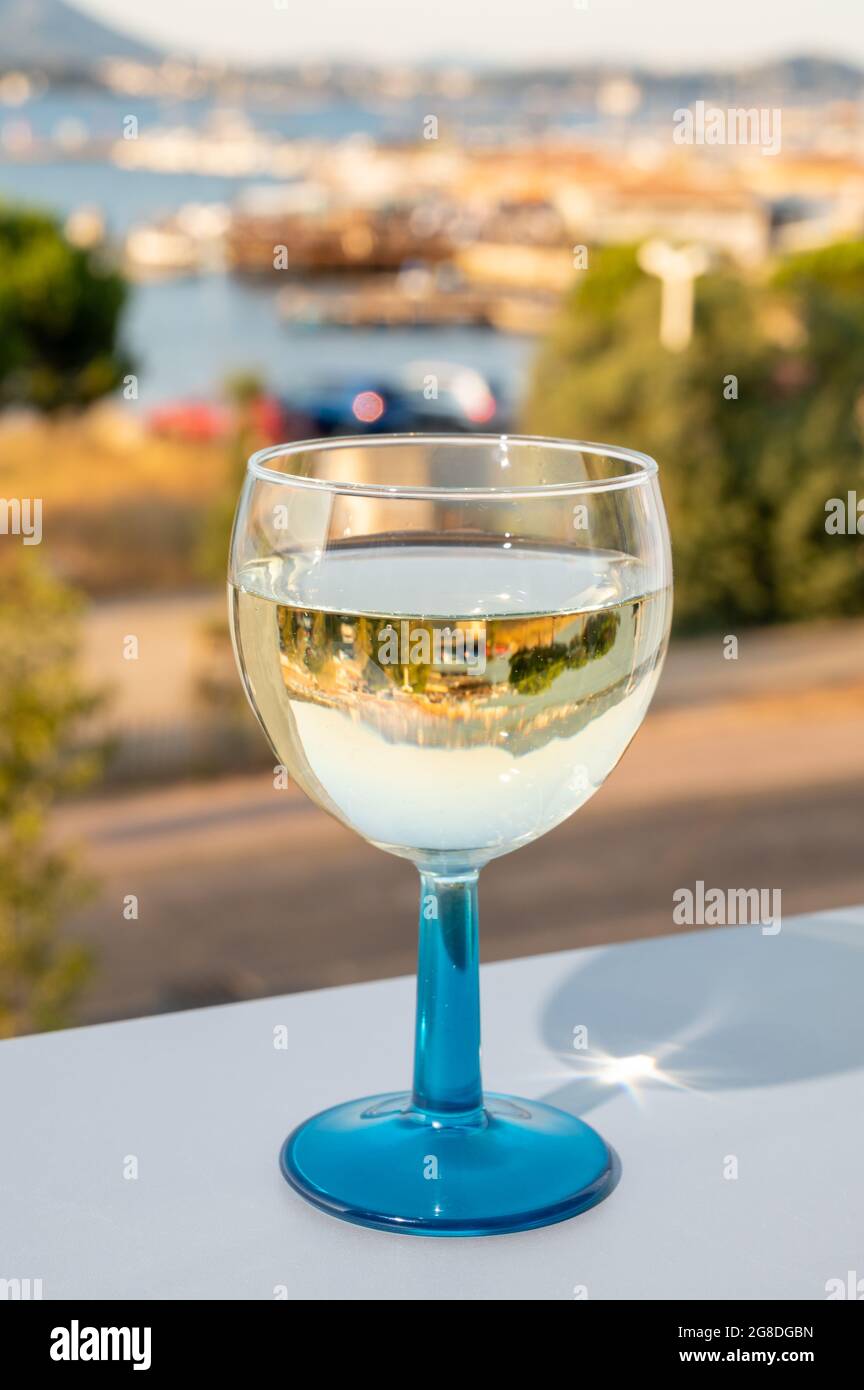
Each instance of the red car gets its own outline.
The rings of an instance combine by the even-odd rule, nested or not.
[[[192,400],[168,403],[154,408],[148,416],[150,430],[157,435],[193,442],[210,442],[228,438],[236,424],[236,409],[226,404]],[[243,409],[253,428],[265,444],[281,442],[288,439],[302,437],[307,428],[307,421],[287,410],[274,397],[262,396]]]

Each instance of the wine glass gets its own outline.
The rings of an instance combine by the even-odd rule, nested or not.
[[[597,790],[618,761],[644,718],[665,655],[671,609],[671,568],[667,529],[654,460],[629,450],[573,441],[491,435],[393,436],[316,439],[262,450],[250,459],[232,534],[229,595],[234,649],[248,698],[278,758],[313,801],[376,846],[415,863],[421,882],[413,1089],[340,1103],[304,1122],[287,1138],[280,1155],[283,1175],[309,1202],[344,1219],[382,1229],[436,1235],[488,1234],[528,1229],[564,1219],[601,1200],[612,1184],[610,1150],[582,1120],[537,1100],[482,1093],[480,1067],[477,878],[483,864],[532,841],[565,820]]]

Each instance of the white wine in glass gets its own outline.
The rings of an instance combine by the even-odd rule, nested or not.
[[[296,1189],[325,1210],[363,1224],[427,1234],[495,1233],[541,1225],[573,1214],[603,1197],[611,1182],[611,1160],[604,1142],[582,1121],[539,1102],[484,1096],[480,1086],[476,881],[483,864],[536,838],[566,819],[600,787],[632,739],[651,700],[665,652],[671,611],[671,567],[655,465],[642,456],[597,445],[509,437],[404,437],[316,441],[266,451],[252,458],[231,545],[230,608],[235,651],[250,702],[278,757],[311,799],[376,846],[415,862],[422,878],[414,1089],[336,1106],[299,1127],[282,1150],[283,1173]],[[448,1161],[432,1186],[424,1175],[436,1144]]]

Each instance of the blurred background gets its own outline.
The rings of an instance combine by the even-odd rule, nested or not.
[[[224,574],[230,518],[247,453],[274,440],[383,430],[519,431],[604,440],[643,449],[659,458],[676,562],[676,630],[666,671],[645,727],[602,793],[568,824],[484,871],[484,960],[672,932],[672,892],[687,886],[781,889],[784,914],[864,901],[860,830],[864,805],[864,35],[854,3],[729,4],[710,14],[674,0],[542,0],[530,6],[293,3],[154,3],[135,17],[121,0],[0,0],[0,1036],[391,975],[413,970],[416,879],[412,866],[369,848],[273,776],[273,757],[243,703],[225,629]]]

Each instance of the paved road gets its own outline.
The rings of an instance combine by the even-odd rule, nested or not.
[[[864,646],[841,639],[833,628],[822,645],[810,628],[796,658],[789,641],[771,655],[775,678],[751,673],[736,692],[733,673],[747,668],[723,661],[718,642],[684,650],[681,660],[692,663],[690,700],[686,670],[673,664],[668,685],[622,763],[600,794],[569,822],[535,844],[490,865],[483,873],[483,959],[502,958],[591,943],[673,932],[672,893],[701,879],[708,887],[781,889],[784,914],[864,901],[861,831],[864,816]],[[294,789],[276,791],[265,774],[94,800],[65,808],[58,818],[60,833],[82,839],[103,885],[99,900],[73,925],[98,948],[102,967],[86,999],[83,1020],[111,1018],[402,973],[413,969],[417,877],[410,865],[372,849],[313,807]],[[139,897],[139,920],[125,921],[121,907],[127,894]],[[777,672],[785,666],[796,672],[777,696]],[[706,662],[716,662],[717,699]],[[831,658],[832,649],[845,655],[842,671]]]
[[[155,598],[128,598],[91,604],[82,627],[82,667],[89,683],[104,691],[109,700],[104,715],[110,729],[162,727],[190,714],[196,703],[196,685],[201,672],[206,628],[213,621],[228,621],[224,594],[207,592]]]

